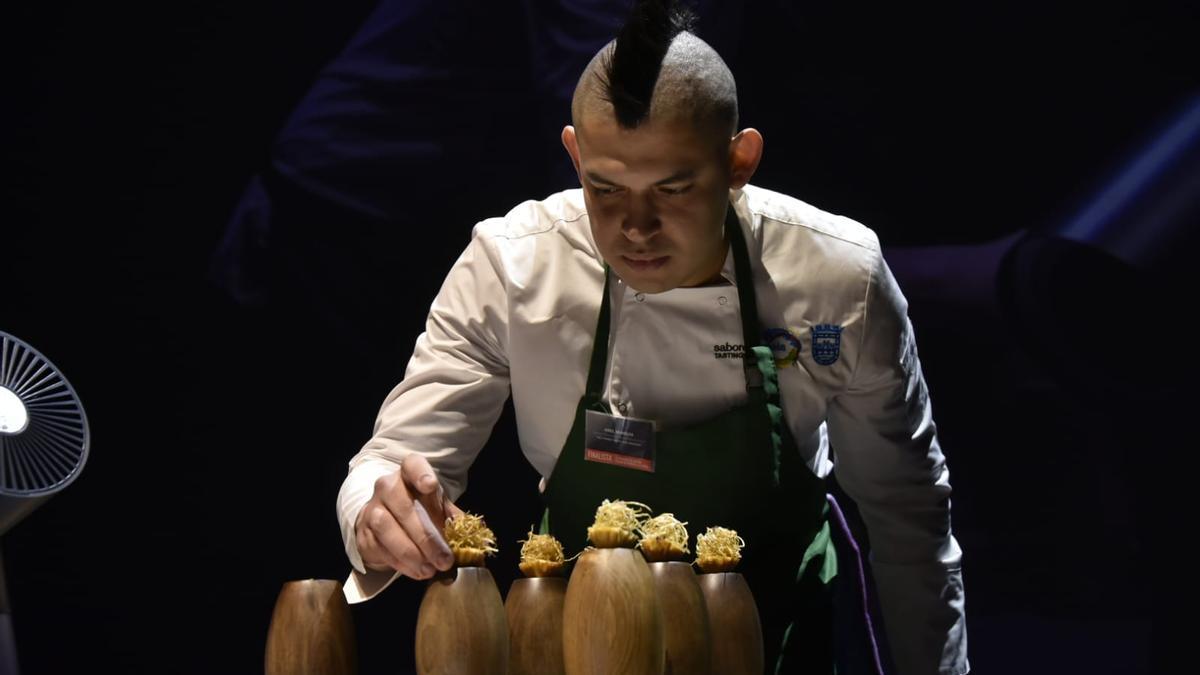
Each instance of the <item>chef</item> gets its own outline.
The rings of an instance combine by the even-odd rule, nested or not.
[[[737,129],[737,98],[733,75],[714,50],[688,30],[689,17],[666,1],[640,2],[617,38],[597,53],[579,80],[562,140],[582,187],[520,204],[505,216],[482,221],[442,284],[403,378],[382,404],[373,436],[353,459],[336,504],[352,571],[346,593],[352,601],[373,597],[399,575],[425,580],[453,563],[439,528],[466,487],[467,471],[511,394],[523,455],[540,474],[546,524],[571,553],[583,549],[586,528],[603,498],[639,501],[688,521],[694,532],[712,524],[733,527],[748,542],[742,567],[762,614],[767,658],[781,672],[833,672],[830,580],[837,572],[826,493],[831,474],[859,506],[870,537],[871,564],[897,673],[957,675],[968,671],[960,549],[951,532],[949,472],[938,442],[906,305],[871,229],[788,196],[750,185],[765,144],[757,129]]]

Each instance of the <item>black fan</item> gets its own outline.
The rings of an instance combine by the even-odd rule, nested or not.
[[[42,503],[71,483],[79,474],[87,458],[90,437],[86,415],[74,390],[54,365],[33,348],[16,338],[0,331],[0,537]],[[0,559],[0,675],[17,673],[16,651],[2,563]]]

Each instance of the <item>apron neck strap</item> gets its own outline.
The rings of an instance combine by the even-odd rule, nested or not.
[[[747,352],[759,344],[761,331],[758,314],[752,267],[750,263],[747,246],[740,222],[731,203],[727,209],[725,232],[733,254],[736,284],[738,291],[743,332],[743,344]]]
[[[606,370],[610,319],[610,290],[609,286],[610,268],[606,263],[604,269],[605,280],[600,311],[592,349],[586,393],[594,401],[603,400],[603,389],[604,375]]]
[[[760,331],[752,268],[750,264],[747,246],[740,222],[731,203],[727,210],[725,225],[725,235],[732,250],[735,269],[736,286],[738,290],[744,345],[746,351],[748,379],[758,371],[753,365],[754,359],[750,356],[752,347],[758,345]],[[586,392],[594,400],[602,400],[604,376],[606,370],[611,311],[610,304],[610,268],[606,263],[604,267],[605,280],[600,311],[593,345]],[[759,386],[758,382],[748,380],[748,386]]]

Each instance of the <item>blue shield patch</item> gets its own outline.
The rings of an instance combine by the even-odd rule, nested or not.
[[[812,340],[812,352],[813,358],[817,364],[828,366],[836,362],[840,354],[840,341],[843,327],[829,324],[814,325],[811,330]]]

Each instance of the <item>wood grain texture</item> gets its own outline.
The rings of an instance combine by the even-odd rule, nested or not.
[[[506,617],[508,622],[510,647],[509,675],[564,675],[565,669],[563,658],[563,614],[567,585],[566,579],[560,577],[519,578],[513,582],[505,602]]]
[[[673,561],[649,563],[664,620],[665,675],[707,675],[711,674],[711,640],[709,620],[705,600],[691,564]]]
[[[505,675],[509,657],[509,639],[504,607],[498,589],[490,572],[484,567],[460,567],[439,575],[430,581],[419,608],[416,635],[416,664],[419,675]]]
[[[265,658],[265,675],[352,675],[357,672],[357,651],[352,620],[340,582],[332,580],[305,580],[286,582],[278,595],[269,629]]]
[[[761,623],[756,604],[746,581],[741,573],[714,573],[698,575],[698,582],[703,593],[708,614],[712,638],[712,672],[724,675],[761,675],[764,671],[764,653]]]
[[[627,548],[589,549],[580,556],[571,575],[564,604],[563,651],[567,675],[662,675],[665,663],[662,616],[652,575],[640,552]]]

